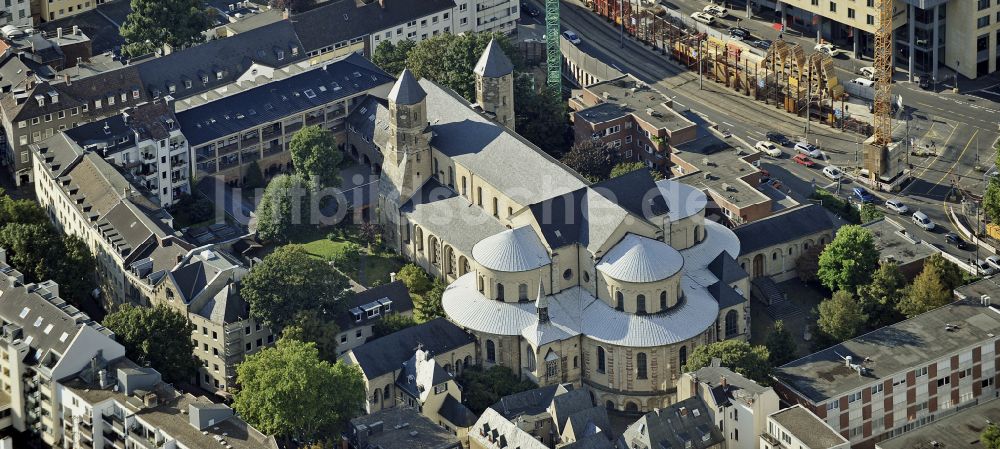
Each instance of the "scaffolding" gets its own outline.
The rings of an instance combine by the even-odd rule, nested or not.
[[[547,85],[552,92],[561,92],[562,74],[562,60],[560,46],[561,33],[560,30],[560,0],[545,0],[546,42],[547,64]]]

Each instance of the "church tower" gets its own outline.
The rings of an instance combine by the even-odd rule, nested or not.
[[[491,40],[483,53],[474,69],[476,77],[476,101],[483,110],[493,116],[497,122],[513,130],[515,126],[513,79],[513,65],[495,40]]]
[[[404,69],[389,94],[389,117],[388,137],[384,154],[383,170],[389,177],[398,190],[401,205],[433,175],[429,143],[430,134],[428,125],[426,101],[426,94],[409,69]]]

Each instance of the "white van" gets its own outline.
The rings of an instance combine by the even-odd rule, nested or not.
[[[709,25],[714,25],[715,17],[709,14],[704,12],[700,12],[697,11],[691,14],[693,20]]]

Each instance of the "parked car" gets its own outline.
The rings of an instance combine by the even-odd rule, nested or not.
[[[727,9],[721,6],[712,4],[714,5],[708,5],[703,8],[703,12],[714,16],[719,18],[723,18],[728,16],[729,12]]]
[[[886,208],[895,212],[899,214],[906,214],[909,210],[908,206],[907,206],[898,199],[890,199],[885,202]]]
[[[794,148],[797,152],[813,158],[820,158],[822,155],[819,149],[814,145],[810,144],[806,142],[800,142],[796,143]]]
[[[792,146],[792,141],[782,134],[777,132],[771,131],[766,134],[766,138],[771,142],[773,142],[783,146]]]
[[[954,245],[960,249],[968,249],[968,244],[960,236],[953,232],[948,232],[945,236],[946,241],[950,244]]]
[[[814,48],[814,51],[826,54],[832,57],[835,57],[842,53],[843,51],[837,48],[832,44],[824,42],[824,43],[817,44]]]
[[[870,66],[866,66],[858,69],[857,73],[870,80],[874,80],[875,68]]]
[[[755,144],[755,149],[769,156],[777,158],[781,156],[782,152],[774,143],[766,141],[760,141]]]
[[[574,32],[570,30],[566,30],[568,31],[563,32],[563,36],[574,45],[580,44],[582,42],[579,36]]]
[[[810,168],[816,165],[816,163],[803,154],[798,154],[793,157],[793,161],[799,164]]]
[[[825,166],[822,171],[823,175],[835,181],[840,180],[843,176],[843,172],[837,168],[833,166]]]
[[[729,33],[730,37],[742,40],[750,39],[751,35],[750,31],[744,28],[734,27],[729,29]]]
[[[541,15],[541,11],[539,9],[532,7],[528,7],[526,10],[528,15],[532,17],[537,17]]]
[[[764,39],[759,39],[751,42],[751,45],[757,48],[765,50],[769,50],[772,45],[772,41]]]
[[[863,204],[868,204],[876,202],[876,197],[864,188],[862,187],[856,187],[852,189],[853,196]]]
[[[931,89],[931,84],[932,80],[930,75],[920,75],[918,81],[918,86],[922,89],[927,90]]]
[[[980,276],[981,275],[986,276],[994,274],[999,270],[994,267],[986,261],[982,259],[976,260],[976,266]]]
[[[850,81],[851,83],[866,87],[870,87],[874,86],[875,82],[871,79],[862,77],[858,77],[858,78],[853,79]]]
[[[912,221],[919,226],[925,230],[929,231],[935,228],[935,224],[931,221],[927,215],[922,212],[918,211],[912,214]]]
[[[713,25],[715,21],[715,17],[713,15],[703,12],[695,12],[691,14],[691,18],[699,22],[709,25]]]
[[[997,255],[993,255],[986,258],[986,262],[992,267],[997,270],[1000,270],[1000,256]]]

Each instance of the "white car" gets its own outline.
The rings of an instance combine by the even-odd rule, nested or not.
[[[579,36],[574,32],[570,30],[568,30],[563,33],[564,37],[570,42],[575,45],[580,44],[581,40]]]
[[[978,271],[980,275],[988,276],[989,275],[995,274],[998,270],[986,261],[982,259],[976,260],[976,266]]]
[[[827,43],[821,43],[814,46],[814,51],[826,54],[832,57],[838,56],[842,51],[842,50],[836,48],[833,44]]]
[[[800,142],[796,143],[794,148],[797,152],[813,158],[820,158],[822,155],[820,150],[814,145],[810,144],[806,142]]]
[[[766,141],[760,141],[755,144],[755,149],[769,156],[777,158],[781,156],[782,152],[774,143]]]
[[[1000,270],[1000,256],[997,255],[993,255],[986,258],[986,262],[992,267],[997,270]]]
[[[837,168],[833,166],[825,166],[822,171],[823,175],[833,180],[840,180],[843,176],[843,172]]]
[[[874,80],[875,70],[876,68],[869,66],[859,68],[857,73],[870,80]]]
[[[935,225],[929,218],[927,215],[922,212],[918,211],[911,216],[913,222],[925,230],[929,231],[934,229]]]
[[[715,17],[707,13],[703,12],[695,12],[691,14],[691,18],[697,21],[705,24],[710,25],[714,24]]]
[[[727,17],[729,13],[727,9],[721,6],[712,4],[714,5],[708,5],[703,8],[703,12],[721,18]]]
[[[866,87],[870,87],[874,86],[875,82],[872,80],[868,78],[862,77],[857,77],[859,78],[852,79],[850,82],[854,84],[860,85]]]
[[[895,212],[899,214],[906,214],[909,210],[908,206],[896,199],[890,199],[885,202],[886,208]]]

